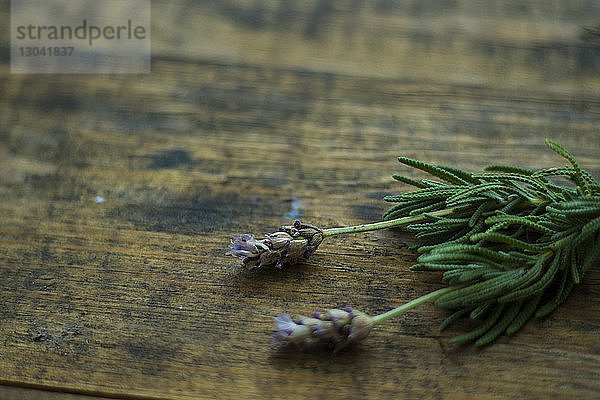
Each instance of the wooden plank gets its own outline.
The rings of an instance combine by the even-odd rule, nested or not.
[[[153,6],[153,64],[151,75],[59,76],[9,75],[8,64],[1,64],[0,134],[0,384],[107,397],[170,398],[498,398],[597,397],[600,360],[600,273],[594,268],[561,309],[544,320],[531,322],[524,330],[485,349],[450,346],[447,340],[470,326],[465,321],[441,334],[436,328],[446,314],[428,305],[377,329],[365,343],[335,355],[278,350],[270,347],[271,317],[282,311],[304,313],[349,305],[374,315],[442,286],[437,275],[408,272],[416,256],[406,248],[414,241],[407,233],[384,231],[328,239],[308,263],[281,270],[243,271],[235,260],[223,256],[232,233],[266,233],[289,221],[289,214],[303,214],[304,221],[328,227],[377,220],[385,209],[383,195],[406,190],[389,176],[404,170],[394,159],[400,155],[478,170],[492,161],[538,167],[564,163],[542,145],[545,137],[553,138],[571,149],[584,167],[600,178],[600,107],[597,42],[579,38],[585,27],[596,25],[600,12],[595,2],[526,2],[522,9],[461,1],[441,9],[416,2],[219,2],[214,4],[154,1]]]
[[[101,400],[106,398],[89,395],[77,394],[44,390],[39,388],[27,388],[21,387],[1,386],[0,384],[0,398],[7,400]]]

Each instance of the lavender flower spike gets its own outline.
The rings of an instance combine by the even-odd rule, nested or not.
[[[350,344],[360,342],[367,338],[374,324],[372,317],[349,308],[345,310],[333,309],[323,314],[315,312],[312,317],[298,316],[295,321],[287,314],[281,314],[274,318],[275,327],[277,331],[272,335],[274,342],[285,345],[290,344],[304,350],[316,347],[325,347],[331,349],[335,353]]]
[[[226,253],[235,257],[241,258],[244,266],[249,267],[269,266],[274,265],[279,268],[287,264],[293,264],[299,261],[306,260],[319,246],[323,239],[322,231],[318,228],[311,225],[303,224],[300,221],[296,220],[293,225],[280,227],[279,231],[266,235],[264,239],[256,240],[251,234],[234,235],[230,245],[229,244],[230,251]]]

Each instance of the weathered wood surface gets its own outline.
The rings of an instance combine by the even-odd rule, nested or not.
[[[146,398],[307,398],[350,399],[377,398],[600,398],[600,272],[594,268],[562,307],[546,319],[529,323],[521,332],[484,349],[449,346],[448,339],[470,326],[466,321],[440,334],[436,327],[446,314],[430,305],[378,328],[364,344],[335,355],[278,350],[270,348],[271,317],[282,311],[303,313],[350,305],[374,315],[441,286],[438,274],[411,274],[410,235],[390,230],[328,239],[308,263],[281,270],[243,271],[235,260],[224,256],[231,233],[268,233],[301,212],[305,221],[327,227],[377,220],[386,207],[381,196],[403,190],[389,175],[402,170],[394,158],[401,155],[478,170],[491,161],[539,167],[564,163],[542,145],[547,136],[572,149],[584,167],[600,178],[600,41],[592,29],[600,20],[600,5],[594,1],[469,2],[373,1],[153,2],[153,61],[150,75],[10,75],[6,58],[0,65],[0,384],[0,398],[27,398],[75,398],[92,396]],[[8,21],[8,5],[3,3],[1,21]],[[3,30],[2,47],[8,48],[8,33]]]

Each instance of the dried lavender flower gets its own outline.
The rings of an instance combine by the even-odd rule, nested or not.
[[[274,265],[278,268],[282,268],[285,264],[293,264],[308,259],[321,243],[323,238],[322,231],[318,228],[311,225],[303,224],[297,219],[292,226],[280,226],[279,231],[269,234],[267,234],[265,238],[257,240],[250,234],[234,235],[229,246],[230,250],[226,254],[241,258],[244,266],[252,268],[253,267],[268,266]]]
[[[329,310],[323,315],[317,312],[312,317],[298,316],[294,321],[289,315],[284,313],[274,318],[274,322],[277,332],[272,335],[274,342],[280,344],[290,344],[302,349],[321,347],[329,348],[335,353],[350,344],[360,342],[368,336],[374,324],[373,319],[365,314],[348,308],[344,310],[336,309]]]

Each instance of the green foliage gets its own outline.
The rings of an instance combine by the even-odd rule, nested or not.
[[[580,168],[573,155],[558,143],[546,139],[548,147],[569,161],[570,165],[543,169],[537,171],[511,166],[492,165],[486,168],[486,172],[475,174],[455,168],[432,164],[401,157],[400,162],[428,173],[442,181],[426,179],[420,181],[396,175],[395,180],[416,186],[417,190],[386,197],[385,201],[397,203],[383,217],[388,220],[420,214],[426,215],[426,220],[406,227],[419,239],[418,248],[422,255],[411,269],[419,271],[443,271],[443,282],[456,289],[437,298],[436,305],[455,312],[442,323],[441,330],[464,315],[484,320],[477,328],[452,340],[456,343],[474,341],[478,345],[489,344],[501,335],[516,333],[532,316],[541,317],[549,314],[562,303],[600,254],[600,186],[588,172]],[[452,214],[442,217],[429,214],[452,208]],[[555,178],[567,179],[571,185],[557,184]]]

